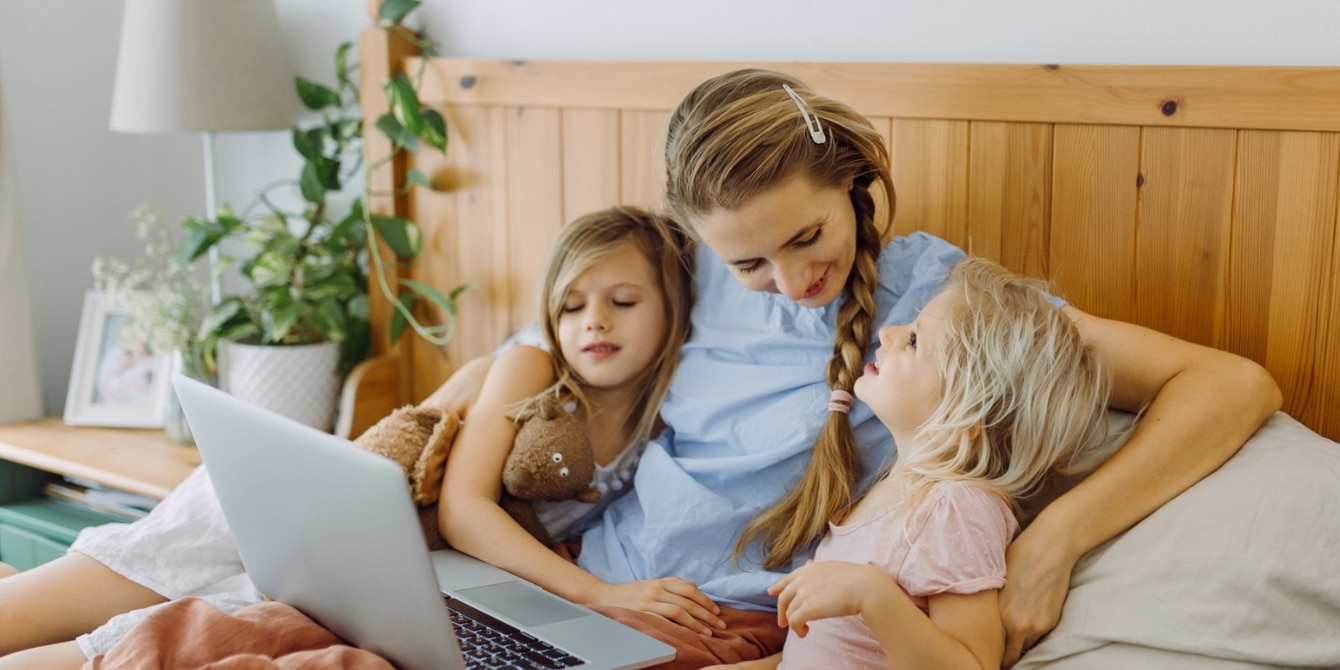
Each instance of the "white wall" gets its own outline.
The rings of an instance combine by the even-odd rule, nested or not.
[[[1090,63],[1275,65],[1340,65],[1340,2],[1331,0],[1135,0],[1099,2],[1095,0],[828,0],[427,0],[417,17],[449,55],[493,58]],[[83,290],[91,286],[90,264],[95,255],[133,257],[139,249],[126,215],[141,202],[152,203],[172,218],[203,212],[203,173],[200,140],[195,136],[122,135],[106,129],[123,0],[0,0],[0,95],[14,153],[11,157],[38,339],[38,353],[47,413],[59,413],[63,406]],[[334,48],[368,24],[364,1],[276,0],[295,71],[310,78],[329,82]],[[220,135],[217,147],[219,201],[242,204],[267,181],[295,175],[299,165],[284,133]]]

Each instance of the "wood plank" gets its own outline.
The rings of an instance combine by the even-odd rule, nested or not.
[[[1048,276],[1052,139],[1052,127],[1047,124],[972,122],[970,130],[970,158],[968,184],[968,236],[974,253],[998,260],[1006,267],[1018,273],[1041,278]]]
[[[1314,421],[1309,421],[1308,425],[1314,426],[1317,431],[1331,439],[1340,442],[1340,347],[1335,346],[1340,339],[1340,231],[1340,210],[1331,219],[1332,243],[1329,264],[1321,277],[1329,277],[1329,284],[1323,287],[1327,296],[1321,303],[1318,318],[1320,328],[1316,345],[1317,357],[1316,361],[1317,379],[1313,390],[1317,417]],[[1334,143],[1338,138],[1334,135],[1328,135],[1328,142]]]
[[[398,382],[398,362],[395,357],[374,357],[360,362],[347,376],[342,386],[334,434],[347,439],[356,438],[373,425],[393,412],[398,406],[395,393]]]
[[[1250,131],[1241,133],[1233,228],[1233,242],[1225,348],[1261,362],[1275,378],[1284,393],[1286,412],[1320,431],[1322,416],[1333,412],[1340,361],[1331,358],[1334,313],[1336,234],[1337,189],[1340,136],[1328,133],[1287,133]],[[1330,433],[1340,437],[1340,429]]]
[[[1136,310],[1143,325],[1186,340],[1209,346],[1221,346],[1229,254],[1236,132],[1228,130],[1145,128],[1141,155],[1137,249],[1134,266]]]
[[[665,168],[664,156],[665,130],[668,121],[668,112],[654,111],[625,111],[620,114],[620,204],[627,204],[654,210],[663,209]]]
[[[445,291],[466,282],[476,285],[458,298],[459,323],[452,341],[442,348],[411,335],[417,377],[413,394],[416,401],[426,397],[461,363],[496,346],[501,339],[495,324],[506,317],[507,302],[495,302],[499,294],[494,273],[499,248],[506,244],[508,152],[508,127],[505,109],[472,107],[443,109],[447,123],[451,150],[448,158],[460,177],[456,190],[432,200],[436,206],[424,213],[423,221],[441,221],[441,225],[425,229],[425,246],[432,261],[416,266],[416,278]],[[430,315],[433,323],[441,323],[441,315]]]
[[[537,290],[551,239],[564,223],[564,161],[562,153],[561,115],[557,109],[519,108],[509,115],[511,127],[508,161],[508,227],[510,231],[510,266],[504,275],[509,293],[497,295],[498,304],[511,307],[504,315],[506,320],[498,323],[490,336],[492,342],[482,341],[477,344],[481,352],[491,350],[507,335],[536,319]],[[505,254],[498,262],[504,263],[508,260]]]
[[[846,102],[868,116],[1092,124],[1340,131],[1340,67],[1158,66],[1010,64],[575,61],[511,61],[434,58],[427,69],[424,95],[432,100],[465,104],[537,105],[630,110],[669,110],[694,86],[708,77],[741,67],[766,67],[790,72],[817,89]]]
[[[612,206],[620,201],[620,133],[619,112],[606,110],[570,109],[563,111],[562,141],[563,163],[562,173],[563,185],[563,223],[571,222],[582,215]]]
[[[1052,276],[1060,294],[1082,310],[1102,317],[1134,321],[1133,305],[1137,182],[1140,132],[1138,128],[1114,126],[1067,125],[1055,126],[1053,145],[1051,239],[1048,246]]]
[[[892,173],[898,196],[895,231],[902,236],[915,231],[924,231],[940,237],[964,249],[968,249],[967,198],[968,123],[960,121],[894,119],[892,127]]]

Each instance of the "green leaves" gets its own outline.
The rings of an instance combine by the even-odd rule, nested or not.
[[[403,279],[399,282],[411,290],[400,293],[396,300],[397,308],[393,314],[390,326],[391,343],[397,342],[405,327],[409,325],[413,307],[421,299],[427,299],[441,310],[445,316],[444,323],[434,326],[425,326],[419,323],[415,330],[426,339],[436,344],[445,344],[453,336],[458,314],[456,301],[462,293],[473,288],[474,284],[462,284],[445,295],[434,287],[414,280]]]
[[[413,258],[417,256],[422,246],[422,233],[420,228],[413,222],[403,218],[373,215],[370,220],[377,232],[397,256],[405,258]]]
[[[300,100],[307,109],[317,111],[327,107],[338,107],[342,105],[339,93],[328,87],[301,77],[297,75],[295,82]],[[345,49],[347,43],[340,48]]]
[[[402,72],[383,84],[390,108],[390,115],[399,128],[379,118],[377,126],[393,140],[402,145],[408,144],[397,139],[405,133],[412,135],[440,151],[445,153],[447,144],[445,122],[441,114],[435,110],[422,108],[417,93],[409,80]]]
[[[243,229],[247,225],[234,214],[228,205],[219,208],[217,218],[213,220],[196,217],[188,217],[182,222],[188,233],[181,241],[178,248],[178,258],[183,263],[189,264],[203,255],[223,238]]]
[[[406,15],[421,4],[420,0],[385,0],[380,6],[378,11],[379,15],[379,23],[384,27],[388,27],[396,24],[403,20]]]

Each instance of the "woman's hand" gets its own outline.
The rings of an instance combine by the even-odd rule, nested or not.
[[[778,622],[780,626],[788,626],[802,638],[808,633],[808,621],[826,618],[860,614],[869,596],[882,592],[880,587],[895,586],[893,580],[885,573],[872,565],[838,561],[810,562],[789,574],[768,589],[768,593],[778,597]]]
[[[1026,531],[1013,541],[1007,551],[1007,583],[1000,593],[1001,620],[1006,634],[1003,667],[1010,668],[1036,643],[1059,623],[1062,608],[1068,592],[1071,574],[1077,559],[1061,540],[1054,541],[1044,538],[1041,532],[1030,533]],[[1042,526],[1030,526],[1029,530],[1042,531]]]
[[[727,624],[719,617],[720,607],[699,590],[695,584],[677,577],[638,581],[622,584],[601,584],[591,597],[590,604],[611,605],[655,614],[692,630],[706,637],[711,637],[713,629],[724,629]]]

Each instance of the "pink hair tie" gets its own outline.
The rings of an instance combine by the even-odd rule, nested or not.
[[[829,412],[840,412],[845,414],[850,411],[851,405],[854,400],[853,396],[848,392],[840,390],[834,390],[831,394],[829,402],[827,407]]]

